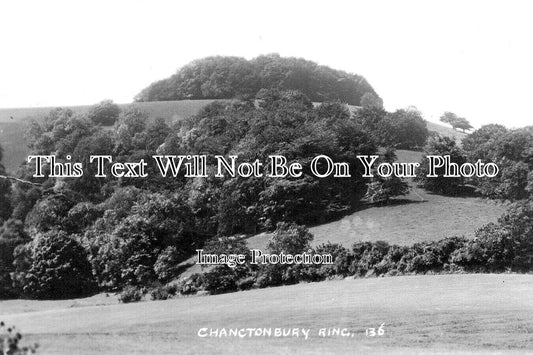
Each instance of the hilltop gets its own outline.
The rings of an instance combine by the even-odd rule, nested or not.
[[[196,60],[179,69],[177,73],[168,78],[153,83],[142,91],[136,96],[135,101],[167,101],[189,99],[227,99],[247,97],[255,97],[258,92],[263,89],[297,90],[303,93],[312,101],[322,102],[331,101],[338,101],[359,106],[364,95],[369,94],[377,99],[378,95],[369,83],[362,76],[330,68],[302,58],[282,57],[276,54],[260,55],[250,61],[239,57],[215,56]]]

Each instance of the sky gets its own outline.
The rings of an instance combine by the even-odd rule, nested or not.
[[[415,105],[429,121],[437,121],[444,111],[451,111],[467,119],[476,127],[490,123],[500,123],[512,128],[533,124],[529,103],[533,81],[533,1],[378,1],[156,1],[53,1],[0,1],[0,108],[15,107],[57,106],[93,104],[107,98],[119,103],[131,102],[136,94],[151,83],[167,77],[192,60],[212,55],[229,55],[250,58],[269,53],[300,57],[328,66],[364,76],[383,99],[387,111]]]

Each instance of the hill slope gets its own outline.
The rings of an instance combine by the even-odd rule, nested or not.
[[[48,303],[42,311],[14,313],[10,309],[20,309],[20,303],[39,310],[39,301],[0,301],[0,311],[3,320],[16,325],[26,336],[24,342],[40,342],[40,354],[83,354],[180,353],[185,354],[222,353],[244,354],[253,353],[273,354],[384,353],[402,353],[407,354],[440,353],[481,352],[517,350],[530,353],[533,349],[533,320],[530,316],[533,312],[533,299],[527,296],[533,292],[533,276],[508,274],[490,275],[465,275],[413,276],[334,281],[255,290],[230,294],[123,305],[72,307],[73,301],[57,301],[57,307],[52,309]],[[267,328],[309,328],[309,338],[295,337],[198,337],[198,329]],[[348,329],[349,337],[336,336],[319,337],[320,328]],[[366,327],[378,327],[384,323],[385,335],[378,337],[365,337]]]
[[[428,121],[427,120],[427,125],[428,129],[430,132],[432,131],[437,133],[441,135],[451,137],[455,139],[457,143],[461,143],[462,139],[467,136],[467,134],[455,130],[449,127],[436,123]]]

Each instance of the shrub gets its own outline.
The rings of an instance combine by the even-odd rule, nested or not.
[[[155,288],[150,291],[150,295],[152,300],[165,300],[173,297],[177,294],[178,290],[178,285],[174,284],[170,284],[172,285],[168,285],[160,286]]]
[[[196,293],[202,290],[203,276],[202,274],[196,273],[187,278],[182,279],[178,281],[177,286],[177,291],[182,295],[191,295]]]
[[[237,290],[237,283],[239,279],[239,276],[235,270],[225,265],[218,265],[208,272],[204,274],[202,280],[202,284],[203,288],[211,294],[218,294],[223,293],[232,292]]]
[[[358,242],[353,245],[352,250],[354,255],[354,259],[350,268],[350,273],[360,276],[363,276],[378,271],[379,273],[379,269],[374,270],[374,267],[379,264],[388,252],[390,247],[389,244],[383,241],[378,241],[374,243],[368,242]]]
[[[315,254],[330,254],[335,264],[331,265],[325,264],[320,266],[321,271],[324,275],[326,277],[337,275],[345,276],[349,274],[349,267],[352,261],[348,250],[341,245],[337,243],[332,243],[328,241],[326,244],[321,244],[315,248]]]
[[[126,286],[119,295],[118,298],[120,302],[125,303],[138,302],[142,300],[144,293],[142,290],[136,287],[132,286]]]

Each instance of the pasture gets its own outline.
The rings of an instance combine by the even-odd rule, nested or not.
[[[39,354],[144,354],[148,353],[169,354],[201,354],[205,353],[242,354],[254,353],[271,354],[395,353],[407,354],[442,353],[531,353],[533,349],[533,299],[527,296],[533,292],[533,276],[509,274],[472,274],[468,275],[448,275],[414,276],[340,280],[247,291],[214,296],[194,297],[129,304],[109,304],[116,299],[110,295],[108,303],[99,304],[105,297],[101,295],[85,300],[51,301],[29,301],[17,300],[0,302],[1,319],[17,326],[25,335],[24,343],[39,342]],[[199,328],[300,328],[309,329],[309,338],[297,337],[198,337]],[[348,337],[336,335],[320,337],[319,330],[323,328],[347,329]],[[370,327],[379,327],[384,322],[384,336],[366,337],[365,330]]]

